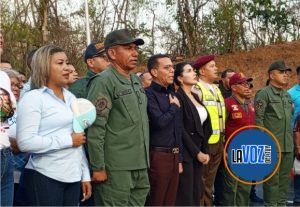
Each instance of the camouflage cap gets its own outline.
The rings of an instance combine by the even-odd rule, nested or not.
[[[124,45],[133,43],[137,45],[142,45],[144,44],[144,40],[140,38],[134,38],[130,31],[127,29],[121,29],[119,30],[115,30],[111,32],[107,35],[104,43],[105,49],[107,49],[113,46],[118,45]]]
[[[268,72],[271,72],[273,70],[285,70],[292,71],[292,69],[290,67],[286,66],[284,61],[282,60],[278,60],[274,62],[270,65],[270,66],[268,70]]]

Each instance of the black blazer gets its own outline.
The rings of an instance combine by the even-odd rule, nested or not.
[[[182,133],[183,149],[182,155],[183,157],[183,161],[187,162],[191,162],[197,159],[197,154],[201,151],[204,153],[208,153],[208,140],[212,133],[211,120],[208,111],[207,112],[208,116],[205,122],[201,125],[200,117],[197,110],[195,106],[190,99],[183,90],[182,88],[179,88],[176,94],[180,102],[182,111],[183,123],[183,135]],[[192,93],[196,100],[203,106],[204,106],[196,94]]]

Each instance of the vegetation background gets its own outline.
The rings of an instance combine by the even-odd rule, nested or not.
[[[140,64],[138,70],[145,70],[144,64],[149,56],[155,53],[168,53],[176,62],[185,59],[193,61],[197,56],[205,54],[215,54],[218,66],[221,72],[225,68],[232,68],[254,78],[255,89],[262,87],[267,79],[267,69],[271,62],[277,59],[283,59],[293,69],[300,64],[300,0],[295,0],[88,0],[91,36],[92,41],[103,41],[106,34],[115,29],[127,28],[132,30],[136,36],[144,38],[146,43],[141,49]],[[71,62],[77,69],[82,76],[86,72],[86,66],[83,60],[83,53],[86,46],[85,11],[83,0],[1,0],[0,4],[1,12],[1,29],[5,39],[5,52],[1,59],[10,61],[15,69],[29,74],[25,61],[26,53],[32,49],[51,43],[58,45],[65,49]],[[295,83],[295,69],[292,74],[291,85]]]

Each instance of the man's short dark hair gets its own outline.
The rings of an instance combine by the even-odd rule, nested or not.
[[[157,55],[152,55],[149,59],[147,65],[148,70],[150,73],[151,75],[151,69],[152,69],[158,66],[158,59],[163,58],[171,58],[167,55],[165,54],[155,54]]]
[[[300,64],[296,69],[297,75],[299,75],[300,73]]]
[[[227,74],[227,73],[234,72],[236,72],[232,69],[225,69],[221,74],[221,78],[226,78]]]

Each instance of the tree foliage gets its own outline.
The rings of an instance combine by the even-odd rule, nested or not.
[[[155,53],[169,53],[172,57],[183,56],[190,57],[210,53],[220,54],[245,50],[264,45],[280,43],[300,39],[300,2],[296,0],[167,0],[163,1],[155,0],[88,0],[91,37],[91,41],[104,41],[105,35],[114,29],[127,28],[133,31],[134,35],[145,38],[146,44],[142,47],[140,61],[145,62],[149,56]],[[5,52],[2,58],[10,61],[14,67],[26,72],[25,56],[30,49],[51,43],[56,44],[65,49],[70,60],[83,75],[86,67],[82,57],[86,44],[85,17],[84,0],[21,0],[15,1],[1,0],[1,29],[5,39]]]

